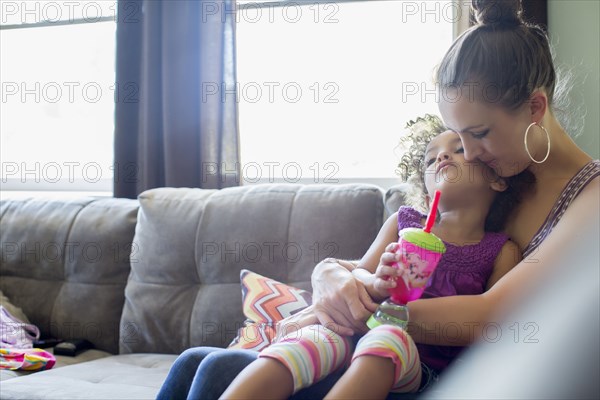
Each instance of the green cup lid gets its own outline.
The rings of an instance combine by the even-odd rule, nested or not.
[[[406,228],[399,231],[399,236],[406,241],[421,247],[427,250],[441,253],[445,253],[446,248],[442,240],[440,239],[432,233],[428,233],[423,230],[419,228]]]

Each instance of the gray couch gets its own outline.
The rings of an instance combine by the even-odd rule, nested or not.
[[[145,399],[154,398],[177,355],[187,348],[197,346],[227,346],[243,322],[239,273],[244,268],[308,290],[311,271],[318,262],[327,257],[354,259],[361,257],[375,237],[385,218],[403,203],[403,185],[386,191],[371,185],[307,185],[273,184],[215,190],[162,188],[146,191],[136,200],[105,198],[86,198],[75,200],[2,200],[0,212],[1,245],[0,289],[47,336],[62,338],[86,338],[96,347],[74,358],[59,356],[57,365],[51,370],[33,373],[2,371],[0,398],[34,398]]]

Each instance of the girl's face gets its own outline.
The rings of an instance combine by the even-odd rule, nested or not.
[[[460,95],[457,101],[442,100],[439,104],[440,112],[447,127],[458,134],[464,149],[464,157],[466,161],[480,161],[494,170],[501,178],[515,175],[527,168],[532,163],[525,150],[523,140],[526,129],[531,122],[531,114],[526,104],[515,111],[509,113],[501,107],[474,100],[466,95]],[[544,153],[536,157],[543,158]]]
[[[426,149],[424,161],[425,186],[430,196],[437,188],[446,194],[471,195],[485,193],[490,193],[494,190],[500,190],[499,178],[491,168],[477,160],[471,162],[466,160],[460,136],[455,132],[449,130],[442,133],[432,139]]]

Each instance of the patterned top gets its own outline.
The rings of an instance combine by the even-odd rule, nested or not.
[[[551,232],[555,226],[560,220],[564,213],[571,203],[585,187],[587,184],[600,175],[600,160],[593,160],[588,163],[576,174],[572,177],[566,186],[542,225],[522,253],[524,258],[531,254]]]
[[[457,295],[472,295],[484,293],[489,278],[493,271],[495,261],[501,249],[508,239],[507,234],[486,232],[482,240],[476,243],[459,246],[444,241],[446,251],[428,283],[422,298],[430,298]],[[441,371],[462,351],[464,347],[417,344],[421,361],[437,371]],[[421,220],[427,216],[409,207],[403,206],[398,209],[398,230],[409,227],[422,228]],[[469,327],[462,327],[456,326],[443,329],[436,334],[457,334],[456,329],[469,329]]]

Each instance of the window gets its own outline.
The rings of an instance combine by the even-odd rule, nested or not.
[[[426,112],[437,112],[431,72],[450,44],[462,13],[450,0],[428,1],[281,1],[275,2],[238,1],[237,60],[242,171],[245,184],[276,181],[312,183],[332,183],[350,181],[370,181],[385,187],[398,182],[395,170],[399,157],[396,145],[406,121]],[[112,194],[114,113],[115,100],[128,95],[114,86],[116,0],[0,1],[0,98],[0,179],[4,197],[7,191],[89,191],[108,195]]]
[[[2,1],[1,6],[0,56],[1,86],[0,151],[2,170],[2,189],[14,191],[86,191],[112,193],[113,138],[115,97],[122,95],[115,88],[115,63],[116,1]]]
[[[415,1],[291,2],[279,1],[259,5],[255,2],[239,2],[237,20],[237,67],[239,98],[239,120],[244,184],[275,181],[313,183],[331,183],[353,181],[369,181],[386,187],[399,182],[395,171],[401,155],[396,147],[407,121],[425,113],[437,113],[436,96],[432,81],[433,71],[452,42],[456,24],[461,18],[459,5],[450,1]]]

